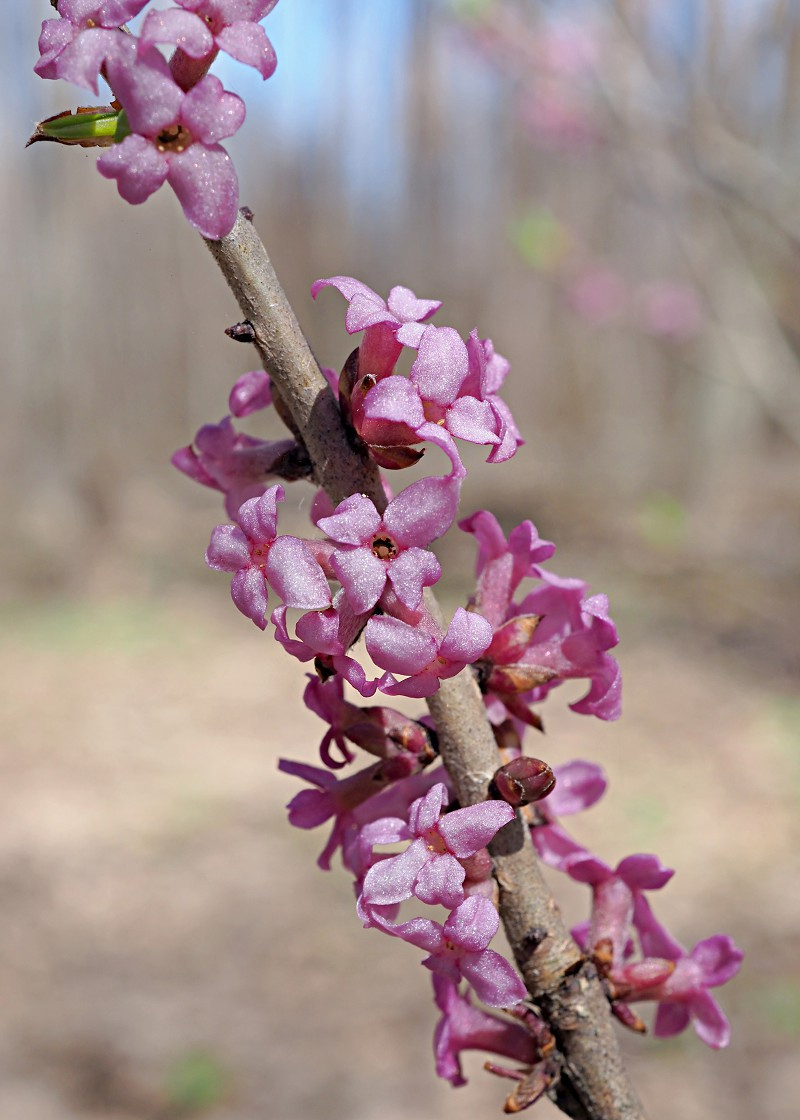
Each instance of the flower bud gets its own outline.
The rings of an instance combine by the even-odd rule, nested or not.
[[[493,794],[514,807],[522,806],[542,799],[548,795],[555,786],[556,780],[552,770],[544,761],[528,756],[521,756],[502,766],[495,772],[491,786]]]

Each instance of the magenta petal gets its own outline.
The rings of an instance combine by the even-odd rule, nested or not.
[[[420,869],[430,860],[431,856],[422,840],[415,840],[404,852],[374,864],[368,871],[363,883],[362,900],[369,905],[389,905],[409,899],[414,892],[413,887]]]
[[[547,810],[557,817],[571,815],[589,808],[603,796],[607,786],[607,780],[601,767],[596,764],[582,760],[575,760],[555,767],[556,787],[547,799]]]
[[[357,293],[370,297],[375,301],[382,302],[377,294],[365,284],[351,277],[339,276],[318,280],[313,283],[311,289],[311,294],[314,299],[323,288],[333,285],[349,302]]]
[[[257,24],[241,21],[237,21],[220,30],[216,37],[216,42],[219,48],[238,61],[256,68],[264,80],[268,78],[276,71],[277,59],[275,51],[263,28]]]
[[[446,532],[452,525],[457,512],[460,493],[460,481],[442,477],[428,477],[413,483],[395,497],[389,504],[384,515],[384,523],[391,536],[400,544],[406,547],[413,545],[423,548]]]
[[[715,935],[697,943],[689,954],[691,961],[699,967],[703,975],[704,984],[708,987],[714,987],[725,983],[738,973],[744,954],[728,935]]]
[[[690,1017],[688,1009],[684,1004],[675,1002],[661,1002],[658,1007],[653,1026],[653,1034],[659,1038],[666,1038],[671,1037],[681,1032],[689,1025]]]
[[[405,323],[410,322],[418,323],[429,318],[439,310],[442,305],[440,301],[418,299],[413,291],[402,286],[395,286],[390,290],[386,305],[396,318]]]
[[[339,503],[332,516],[318,519],[316,523],[321,530],[334,540],[343,544],[358,545],[371,543],[371,538],[381,527],[381,517],[372,501],[363,494],[354,494]]]
[[[434,953],[441,948],[443,937],[441,925],[433,920],[422,918],[414,918],[407,922],[392,926],[385,924],[381,924],[381,928],[388,932],[393,934],[427,952]]]
[[[466,858],[473,855],[493,839],[498,830],[514,818],[514,811],[511,806],[501,801],[486,801],[481,803],[446,814],[439,823],[438,829],[446,844],[449,851],[459,858]]]
[[[500,444],[500,438],[496,433],[493,412],[489,404],[474,397],[464,396],[456,399],[447,411],[447,428],[454,437],[478,444]]]
[[[478,659],[491,643],[492,635],[492,625],[481,615],[474,612],[469,612],[459,607],[455,612],[439,651],[441,657],[451,660],[470,663]]]
[[[169,164],[163,155],[158,152],[152,143],[138,135],[129,135],[123,141],[104,152],[97,161],[97,169],[104,177],[117,180],[118,191],[122,198],[132,204],[141,204],[164,183],[169,171]]]
[[[363,403],[363,416],[374,423],[382,420],[403,424],[414,430],[425,423],[424,411],[418,390],[406,378],[399,375],[394,375],[382,379],[367,393]]]
[[[342,645],[339,635],[339,617],[333,608],[323,611],[312,611],[304,615],[298,620],[295,628],[297,636],[315,652],[335,656],[343,652]]]
[[[331,565],[343,587],[351,607],[358,613],[369,612],[376,604],[385,587],[387,574],[385,565],[368,548],[337,551],[332,557]]]
[[[186,93],[181,110],[181,120],[189,129],[195,141],[199,141],[205,145],[214,145],[220,140],[233,135],[241,126],[244,121],[246,113],[244,102],[235,94],[225,91],[219,79],[212,75],[207,75]]]
[[[95,28],[81,32],[72,41],[59,55],[56,64],[57,73],[60,78],[89,89],[97,95],[98,89],[97,78],[105,61],[126,51],[125,36],[120,31]]]
[[[488,899],[477,896],[468,897],[449,917],[443,927],[444,936],[454,945],[466,952],[479,952],[486,948],[499,929],[499,916],[494,906]]]
[[[262,369],[247,372],[239,377],[232,388],[229,397],[229,408],[231,413],[239,419],[272,405],[272,396],[271,381],[268,374]]]
[[[466,347],[457,331],[452,328],[428,326],[420,339],[418,355],[410,371],[411,382],[416,385],[423,399],[447,405],[455,399],[468,371],[468,357]]]
[[[197,14],[177,8],[162,11],[151,10],[147,15],[142,25],[139,43],[139,52],[148,50],[157,44],[172,44],[183,50],[185,54],[194,59],[202,58],[214,51],[214,40],[205,21]]]
[[[491,396],[490,402],[496,421],[500,438],[500,443],[493,447],[487,459],[488,463],[497,463],[506,461],[515,455],[517,450],[524,442],[515,423],[510,410],[504,401],[496,396]]]
[[[237,519],[242,528],[251,540],[261,543],[271,541],[277,536],[277,503],[285,501],[285,492],[283,486],[277,485],[269,488],[261,497],[248,499],[239,509]]]
[[[528,994],[523,982],[509,962],[493,950],[487,949],[480,953],[461,959],[461,971],[472,987],[480,1000],[488,1006],[497,1007],[511,1007],[527,998]]]
[[[64,19],[50,19],[43,21],[38,43],[40,58],[34,67],[34,72],[39,76],[46,79],[55,79],[59,78],[57,63],[58,58],[66,46],[72,41],[76,34],[76,28],[68,21]],[[92,88],[97,91],[96,83]]]
[[[441,782],[437,782],[426,793],[411,804],[408,814],[408,825],[412,833],[419,838],[437,825],[443,808],[449,797],[447,787]]]
[[[109,57],[106,68],[108,81],[118,100],[123,104],[133,132],[153,139],[167,126],[174,124],[177,120],[185,95],[172,78],[168,65],[160,53],[154,48],[145,55],[132,56],[130,50],[119,56]]]
[[[241,569],[234,574],[231,585],[231,596],[238,609],[246,616],[250,618],[262,630],[266,629],[267,590],[264,576],[260,569],[253,567]]]
[[[388,567],[388,577],[400,601],[411,610],[417,610],[421,602],[423,589],[436,583],[441,575],[440,565],[433,553],[417,548],[410,548],[398,555]]]
[[[330,589],[322,569],[305,543],[299,539],[291,536],[281,536],[276,539],[270,548],[265,565],[265,572],[270,584],[280,596],[287,606],[307,610],[323,610],[331,605]]]
[[[430,905],[441,905],[452,910],[462,902],[464,897],[463,884],[466,873],[462,864],[454,857],[444,854],[431,857],[428,852],[429,858],[420,868],[413,892],[420,900]]]
[[[715,1049],[719,1049],[727,1047],[730,1041],[731,1032],[729,1022],[714,998],[706,992],[699,992],[690,1002],[690,1012],[694,1027],[699,1038],[709,1046]]]
[[[435,640],[428,634],[393,618],[387,617],[372,617],[368,623],[365,632],[365,641],[368,652],[377,665],[394,673],[413,674],[421,670],[435,657],[437,649]]]
[[[218,240],[230,233],[238,213],[238,181],[232,161],[223,148],[217,145],[208,147],[196,142],[180,155],[172,156],[167,179],[178,197],[187,219],[209,240]]]
[[[615,872],[631,889],[661,889],[674,875],[674,870],[663,865],[657,856],[649,854],[636,854],[624,858],[618,865]]]
[[[237,571],[241,568],[249,567],[251,562],[248,542],[243,532],[238,526],[230,525],[218,525],[212,532],[210,543],[206,553],[205,560],[207,565],[214,570],[233,572]]]

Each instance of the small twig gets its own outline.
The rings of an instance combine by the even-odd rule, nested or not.
[[[555,1035],[562,1060],[561,1080],[553,1095],[560,1108],[576,1120],[644,1120],[644,1113],[624,1069],[607,1001],[593,966],[582,958],[539,871],[538,860],[520,816],[499,832],[490,849],[494,859],[501,917],[516,961],[530,994]],[[251,220],[240,215],[230,235],[218,242],[207,242],[244,315],[255,331],[255,343],[264,364],[311,456],[318,480],[335,503],[356,492],[366,493],[382,510],[386,502],[376,468],[349,445],[335,400],[302,333]],[[462,806],[486,800],[490,779],[501,762],[477,683],[471,674],[464,672],[441,683],[439,691],[427,701],[437,727],[442,757]],[[432,593],[426,590],[426,607],[440,621],[441,612]]]

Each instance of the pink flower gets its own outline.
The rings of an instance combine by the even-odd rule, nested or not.
[[[331,604],[330,591],[323,571],[305,542],[291,536],[277,536],[277,502],[285,500],[282,486],[274,486],[262,496],[245,502],[238,514],[239,525],[220,525],[214,529],[206,556],[207,565],[216,570],[234,572],[230,593],[236,606],[262,630],[266,628],[267,583],[271,584],[288,606],[309,610],[323,609]]]
[[[475,535],[479,545],[476,607],[491,623],[495,632],[481,664],[481,682],[492,722],[499,723],[510,716],[535,727],[539,721],[529,705],[544,698],[552,688],[565,679],[589,678],[589,693],[569,706],[575,711],[609,720],[619,716],[621,684],[618,664],[606,651],[617,644],[617,632],[608,614],[607,597],[600,595],[586,598],[586,586],[582,581],[560,578],[543,568],[541,562],[554,553],[553,544],[539,540],[535,527],[528,521],[515,528],[506,540],[494,516],[483,510],[459,524],[462,529]],[[513,601],[514,592],[525,578],[535,578],[539,585],[519,603]]]
[[[358,635],[367,617],[353,613],[340,588],[328,609],[312,611],[302,616],[297,622],[295,639],[290,636],[287,628],[285,607],[277,608],[270,617],[275,629],[275,638],[287,652],[302,662],[313,660],[318,671],[325,677],[337,673],[363,697],[373,697],[381,678],[368,680],[363,667],[346,652]]]
[[[331,565],[355,611],[364,612],[372,610],[389,582],[402,603],[413,611],[419,607],[424,587],[433,585],[441,575],[438,559],[425,548],[431,541],[444,534],[453,522],[458,504],[459,484],[447,479],[425,478],[411,485],[390,502],[381,517],[372,501],[363,495],[353,495],[339,504],[332,516],[319,518],[317,524],[337,545],[331,559]]]
[[[435,973],[433,979],[436,1003],[442,1014],[434,1032],[434,1048],[437,1074],[455,1086],[467,1084],[461,1068],[460,1055],[464,1050],[483,1050],[531,1066],[538,1060],[539,1054],[534,1037],[521,1023],[502,1019],[474,1006],[471,1002],[468,993],[463,995],[453,981]]]
[[[439,681],[453,676],[480,657],[491,639],[491,626],[481,615],[458,608],[444,637],[428,615],[420,615],[415,626],[389,616],[371,618],[366,627],[365,638],[367,649],[374,662],[388,672],[379,688],[385,694],[427,698],[439,689]],[[393,677],[395,673],[407,674],[406,679],[399,682]]]
[[[259,23],[274,7],[278,0],[176,0],[180,7],[149,12],[142,26],[140,50],[148,50],[157,43],[173,44],[192,59],[204,59],[209,66],[218,50],[222,50],[238,61],[254,67],[265,80],[274,73],[277,63],[274,49]],[[176,76],[183,88],[188,88],[180,79],[180,71]],[[198,79],[194,70],[191,85]]]
[[[386,302],[366,285],[352,277],[336,276],[318,280],[310,288],[313,299],[323,287],[333,286],[343,294],[349,303],[345,324],[348,334],[365,331],[359,351],[359,369],[362,377],[368,374],[379,379],[391,373],[404,345],[417,348],[424,329],[421,325],[441,308],[441,301],[419,300],[411,290],[400,286],[393,287]]]
[[[689,953],[656,921],[645,899],[641,898],[637,906],[636,919],[643,950],[647,954],[675,962],[675,969],[663,982],[648,990],[639,990],[630,998],[659,1000],[653,1032],[658,1037],[670,1037],[684,1030],[691,1022],[700,1039],[714,1049],[725,1048],[730,1042],[730,1028],[727,1018],[707,989],[722,985],[735,976],[739,970],[744,954],[727,935],[718,934],[697,943]]]
[[[382,706],[364,707],[352,704],[344,699],[343,677],[337,675],[324,682],[317,677],[310,677],[304,695],[304,702],[309,709],[330,725],[320,747],[320,753],[324,763],[335,770],[355,757],[345,743],[346,738],[370,754],[399,763],[398,770],[407,765],[410,771],[430,764],[436,757],[431,740],[431,733],[424,725],[390,708]],[[344,761],[340,762],[331,757],[330,746],[335,743]]]
[[[172,464],[183,473],[200,484],[225,493],[225,508],[229,517],[236,519],[240,507],[249,499],[263,494],[271,478],[277,477],[289,481],[308,476],[312,468],[307,453],[293,438],[276,441],[264,441],[236,431],[233,427],[230,417],[226,417],[218,424],[205,425],[195,434],[194,443],[175,452],[171,459]]]
[[[446,977],[457,984],[465,978],[482,1002],[493,1007],[512,1007],[527,997],[527,990],[511,964],[488,946],[499,928],[499,916],[489,899],[472,895],[455,908],[443,925],[429,919],[419,918],[397,925],[377,917],[374,924],[383,930],[417,946],[430,954],[422,964],[438,975]]]
[[[117,180],[120,195],[131,204],[142,203],[167,180],[177,195],[188,220],[208,239],[218,239],[229,233],[235,221],[238,207],[238,181],[232,162],[218,141],[235,133],[244,121],[245,105],[236,95],[226,92],[217,78],[208,74],[186,93],[175,82],[163,57],[154,49],[138,57],[128,51],[107,60],[108,81],[124,109],[133,133],[101,155],[97,166],[103,176]]]
[[[442,809],[448,796],[446,788],[440,783],[410,806],[408,821],[396,820],[394,833],[383,843],[392,843],[405,839],[412,840],[404,852],[374,864],[365,876],[358,910],[366,924],[370,924],[370,907],[395,904],[415,896],[425,903],[453,908],[463,902],[465,869],[460,861],[473,856],[490,842],[500,828],[514,818],[514,810],[502,801],[487,801],[442,815]]]
[[[148,0],[59,0],[58,11],[60,19],[44,20],[39,41],[40,59],[33,69],[40,77],[52,79],[61,78],[98,92],[97,77],[105,61],[117,53],[132,49],[130,38],[117,30],[124,24],[135,17],[145,5]]]

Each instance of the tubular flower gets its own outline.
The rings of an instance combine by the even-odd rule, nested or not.
[[[266,628],[267,586],[268,581],[288,606],[309,610],[323,609],[331,604],[330,592],[323,570],[304,541],[290,536],[277,537],[277,502],[285,500],[283,488],[276,485],[259,498],[250,499],[238,510],[239,525],[220,525],[214,529],[206,556],[207,565],[216,570],[234,572],[230,593],[236,606],[262,630]]]
[[[331,566],[342,585],[353,609],[361,613],[373,609],[389,581],[400,601],[412,611],[420,606],[423,588],[437,582],[441,572],[438,560],[425,546],[448,530],[455,516],[458,501],[459,485],[447,479],[427,478],[414,483],[392,500],[381,517],[370,498],[357,494],[345,499],[330,516],[318,519],[317,524],[337,545],[331,557]]]
[[[365,877],[358,911],[368,925],[370,907],[395,904],[415,896],[425,903],[453,908],[461,903],[464,897],[463,884],[466,873],[461,860],[471,857],[487,845],[499,829],[515,817],[513,809],[501,801],[487,801],[442,815],[448,792],[440,783],[411,805],[407,823],[398,820],[396,833],[390,842],[406,839],[412,840],[404,852],[375,863]]]
[[[135,17],[146,4],[146,0],[59,0],[58,9],[59,19],[44,20],[39,41],[40,59],[33,69],[40,77],[51,79],[64,79],[98,93],[97,78],[104,63],[116,54],[132,49],[130,38],[117,30],[124,24]]]
[[[188,220],[208,239],[218,239],[229,233],[236,219],[238,204],[238,181],[231,159],[217,141],[233,135],[245,120],[245,105],[237,95],[224,91],[219,79],[208,74],[186,93],[173,79],[165,59],[154,49],[137,56],[133,48],[108,59],[106,65],[109,83],[125,110],[132,132],[98,159],[98,169],[107,178],[116,179],[120,195],[131,204],[142,203],[167,180],[176,193]]]
[[[204,59],[206,69],[213,60],[218,50],[222,50],[238,61],[255,68],[265,80],[274,73],[277,63],[274,49],[263,28],[259,23],[274,7],[278,0],[176,0],[180,7],[149,12],[142,26],[140,50],[146,50],[158,43],[173,44],[192,59]],[[196,68],[187,68],[196,80]],[[177,80],[181,77],[180,68],[175,67]]]
[[[311,286],[312,299],[325,287],[334,286],[349,302],[344,326],[349,334],[365,331],[359,351],[361,376],[370,375],[378,380],[391,373],[404,346],[417,348],[424,329],[421,324],[434,315],[442,305],[440,301],[418,299],[410,289],[399,286],[392,288],[386,301],[365,284],[350,277],[337,276],[318,280]]]

